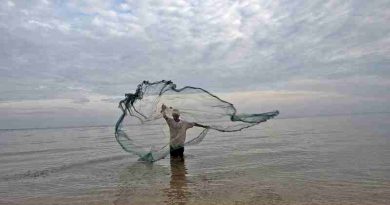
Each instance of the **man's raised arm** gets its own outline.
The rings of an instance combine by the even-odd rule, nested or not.
[[[162,113],[165,120],[168,120],[169,118],[166,114],[165,109],[166,111],[166,107],[167,108],[165,104],[162,104],[161,109],[161,113]]]

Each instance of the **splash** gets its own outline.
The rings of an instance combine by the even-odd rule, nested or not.
[[[180,118],[188,122],[193,122],[197,123],[199,127],[192,132],[192,137],[187,135],[187,139],[183,146],[187,146],[199,144],[205,137],[209,130],[215,130],[221,132],[235,132],[258,124],[266,121],[278,115],[278,111],[256,114],[238,114],[234,105],[201,88],[189,86],[181,88],[177,88],[173,82],[163,80],[156,82],[151,82],[145,81],[138,85],[135,93],[126,94],[124,99],[120,101],[119,106],[123,113],[118,120],[115,127],[115,135],[116,139],[120,145],[125,151],[138,155],[141,160],[152,162],[159,160],[165,157],[169,154],[170,150],[169,142],[165,142],[157,148],[154,146],[149,149],[145,149],[146,144],[142,145],[142,139],[150,135],[159,135],[159,133],[147,133],[137,141],[133,136],[137,136],[137,130],[142,131],[157,130],[149,128],[152,126],[166,126],[161,111],[162,104],[169,106],[166,111],[169,115],[176,110],[180,110]],[[133,125],[138,123],[138,127]]]

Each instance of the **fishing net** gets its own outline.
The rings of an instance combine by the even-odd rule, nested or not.
[[[117,141],[125,151],[138,155],[141,160],[153,162],[161,159],[167,156],[170,151],[170,140],[167,133],[167,124],[163,118],[162,109],[162,104],[166,105],[167,109],[165,110],[166,116],[171,116],[176,110],[180,110],[180,119],[189,122],[197,123],[197,126],[188,130],[186,140],[183,146],[195,145],[200,143],[205,137],[209,130],[214,130],[222,132],[235,132],[255,125],[265,121],[278,115],[278,111],[256,114],[237,114],[237,110],[232,104],[201,88],[189,86],[181,88],[177,88],[175,84],[170,81],[164,80],[152,83],[145,81],[138,85],[135,93],[126,94],[124,99],[120,101],[119,107],[123,112],[116,124],[115,131],[115,136]]]

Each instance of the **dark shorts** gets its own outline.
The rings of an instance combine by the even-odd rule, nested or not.
[[[184,149],[184,147],[176,148],[170,147],[170,156],[173,157],[183,157]]]

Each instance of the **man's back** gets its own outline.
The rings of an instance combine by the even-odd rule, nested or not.
[[[173,147],[183,147],[186,139],[186,130],[193,127],[194,125],[194,123],[190,123],[183,120],[175,121],[174,119],[170,118],[166,118],[166,120],[170,130],[170,145]]]
[[[166,114],[165,111],[167,107],[163,104],[161,108],[161,112],[169,127],[170,131],[170,151],[171,157],[180,157],[183,159],[184,148],[184,144],[186,139],[186,130],[193,127],[196,123],[190,123],[180,119],[180,114],[178,110],[173,108],[172,115],[173,118],[169,118]]]

